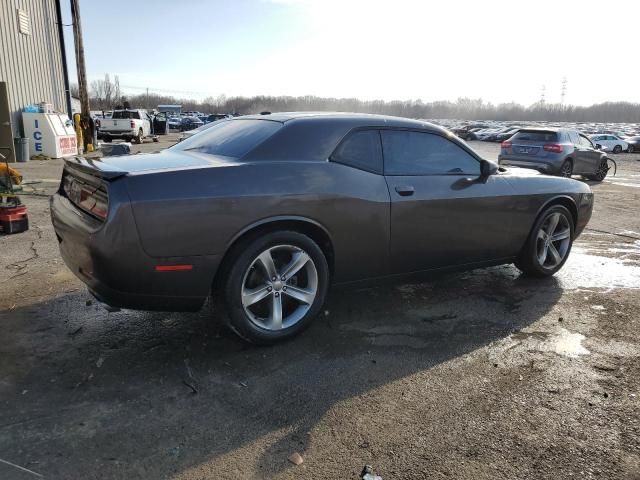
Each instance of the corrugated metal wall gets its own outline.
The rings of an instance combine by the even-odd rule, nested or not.
[[[63,72],[59,38],[57,33],[55,0],[0,0],[0,80],[7,82],[9,105],[12,115],[14,136],[22,131],[20,112],[24,106],[45,101],[53,104],[57,111],[66,111]],[[26,11],[30,17],[31,33],[26,35],[19,32],[18,9]]]

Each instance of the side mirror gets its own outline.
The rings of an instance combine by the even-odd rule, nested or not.
[[[482,159],[480,163],[481,178],[486,178],[494,174],[498,171],[499,167],[497,164],[491,161]]]

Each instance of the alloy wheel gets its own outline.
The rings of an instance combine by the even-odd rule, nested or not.
[[[604,180],[604,178],[606,178],[609,168],[608,163],[606,160],[601,162],[598,168],[598,170],[595,178],[600,181]]]
[[[274,331],[285,329],[294,325],[304,317],[313,304],[318,292],[318,273],[315,265],[309,254],[297,246],[289,245],[279,245],[269,248],[258,255],[252,262],[244,275],[241,290],[241,299],[245,313],[253,324],[263,329]]]
[[[541,225],[536,238],[536,251],[539,264],[546,269],[552,269],[558,266],[565,258],[569,250],[571,241],[571,227],[569,219],[563,214],[559,212],[553,212]]]
[[[561,172],[560,172],[562,177],[566,177],[568,178],[572,176],[572,165],[569,161],[565,161],[561,168]]]

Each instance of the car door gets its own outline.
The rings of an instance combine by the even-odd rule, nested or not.
[[[515,255],[520,247],[512,242],[511,216],[515,208],[514,190],[505,179],[498,174],[484,178],[480,177],[480,159],[470,151],[441,134],[432,132],[400,129],[383,129],[380,133],[382,138],[385,177],[391,197],[390,238],[390,273],[403,273],[476,263]]]
[[[601,155],[601,151],[595,149],[594,145],[588,137],[580,133],[579,138],[581,144],[580,151],[581,162],[579,171],[574,169],[574,173],[581,174],[590,174],[595,172],[599,166]]]

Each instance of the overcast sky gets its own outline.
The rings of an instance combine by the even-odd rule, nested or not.
[[[609,100],[640,101],[640,65],[637,58],[640,3],[636,0],[584,1],[541,0],[531,1],[463,0],[447,1],[399,0],[112,0],[106,1],[80,0],[88,77],[94,79],[117,73],[124,92],[134,94],[146,91],[200,99],[212,95],[309,95],[391,100],[395,99],[450,100],[465,96],[498,103],[512,101],[528,104],[538,101],[544,84],[547,102],[560,102],[562,79],[567,78],[566,103],[586,105]],[[67,26],[67,45],[72,83],[75,78],[72,29]]]

